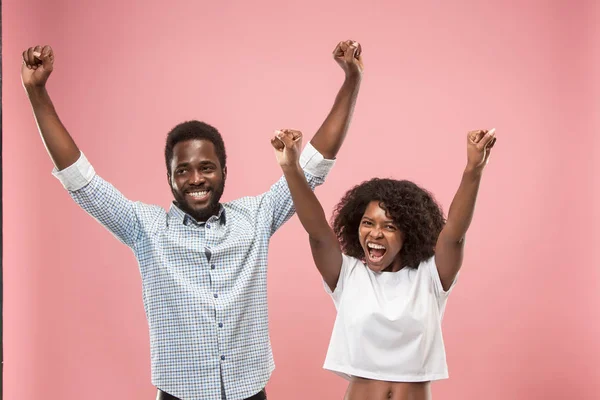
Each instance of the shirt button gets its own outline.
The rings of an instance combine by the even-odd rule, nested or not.
[[[208,224],[206,225],[207,229],[210,229],[210,224]]]
[[[215,270],[213,269],[215,269],[215,265],[213,263],[211,266],[211,269]]]
[[[218,325],[220,329],[221,328],[223,327],[223,323],[219,323]]]
[[[223,354],[221,357],[221,360],[225,360],[225,356]]]
[[[218,294],[216,292],[214,295],[214,298],[218,298]]]

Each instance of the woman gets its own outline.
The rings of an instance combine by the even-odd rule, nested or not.
[[[459,187],[450,208],[447,222],[432,195],[411,182],[386,179],[373,179],[357,186],[347,192],[335,209],[332,229],[328,223],[321,205],[307,183],[299,164],[302,134],[295,130],[278,131],[271,141],[291,192],[299,219],[308,234],[314,261],[336,306],[337,315],[324,367],[350,380],[345,400],[426,400],[431,398],[430,381],[448,378],[441,324],[447,298],[456,281],[462,262],[465,236],[473,215],[477,194],[483,171],[496,140],[493,129],[468,132],[467,138],[467,164]]]

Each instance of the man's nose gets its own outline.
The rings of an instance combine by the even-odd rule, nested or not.
[[[203,174],[199,171],[194,171],[191,176],[190,181],[189,183],[193,185],[199,185],[205,181],[205,178]]]

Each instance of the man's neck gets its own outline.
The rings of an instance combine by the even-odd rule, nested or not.
[[[174,204],[189,217],[193,219],[197,223],[201,224],[202,223],[206,223],[211,217],[216,216],[218,217],[221,210],[221,204],[217,203],[213,209],[209,212],[203,213],[199,215],[190,210],[182,206],[177,202],[175,200]]]

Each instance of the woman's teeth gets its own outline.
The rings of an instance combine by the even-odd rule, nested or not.
[[[376,262],[381,261],[387,250],[386,250],[385,246],[373,243],[367,243],[368,253],[369,257],[371,261]]]

